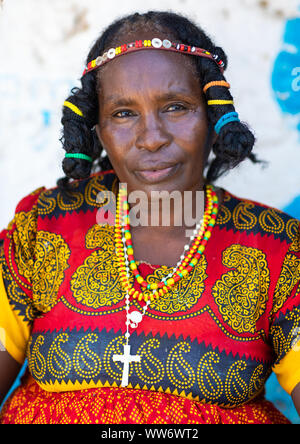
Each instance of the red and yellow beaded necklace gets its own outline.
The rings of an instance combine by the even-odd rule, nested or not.
[[[120,189],[117,201],[115,231],[115,243],[118,262],[121,285],[128,295],[138,299],[139,301],[143,300],[148,303],[165,294],[179,281],[185,277],[192,271],[199,261],[203,253],[215,223],[218,211],[218,197],[212,185],[206,185],[206,205],[202,221],[198,226],[199,230],[182,260],[175,268],[171,276],[165,282],[165,279],[158,283],[154,283],[148,284],[139,273],[137,265],[134,258],[134,254],[130,230],[129,209],[126,191]],[[133,274],[134,278],[141,287],[141,291],[134,288],[131,284],[129,278],[129,269]]]

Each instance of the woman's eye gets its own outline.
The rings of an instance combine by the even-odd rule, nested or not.
[[[186,109],[186,107],[184,105],[180,104],[171,104],[173,105],[169,105],[166,110],[167,112],[172,111],[170,112],[175,111],[181,111]]]
[[[125,118],[129,117],[133,115],[133,112],[129,110],[123,110],[116,112],[113,116],[113,117],[120,118]]]

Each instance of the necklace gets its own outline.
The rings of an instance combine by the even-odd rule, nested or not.
[[[188,253],[181,255],[180,260],[170,273],[160,283],[149,284],[139,275],[134,258],[130,231],[129,210],[126,191],[120,190],[118,196],[116,213],[115,234],[115,244],[118,261],[121,284],[125,291],[126,328],[124,350],[124,355],[113,355],[113,361],[118,361],[123,364],[123,368],[121,386],[128,386],[129,364],[132,362],[140,362],[140,355],[131,355],[129,341],[130,336],[129,327],[135,329],[142,320],[149,306],[154,299],[165,294],[181,279],[182,279],[190,273],[198,262],[205,249],[207,242],[211,235],[212,229],[215,224],[218,207],[218,200],[217,195],[214,189],[211,185],[206,185],[206,192],[207,199],[205,211],[202,219],[197,225],[190,239],[190,243],[186,245],[184,249]],[[130,312],[130,296],[139,300],[144,300],[145,304],[141,313],[137,310]],[[132,271],[136,280],[146,291],[144,292],[136,290],[130,283],[130,271]]]
[[[216,192],[211,185],[206,185],[207,202],[203,218],[197,225],[191,240],[193,244],[184,246],[187,253],[182,255],[171,275],[165,278],[158,283],[148,284],[139,273],[138,268],[134,259],[134,254],[130,230],[129,211],[129,206],[126,192],[120,190],[117,201],[115,234],[115,243],[120,275],[120,280],[123,287],[126,292],[135,299],[147,301],[150,298],[152,300],[165,294],[179,281],[190,273],[197,264],[202,255],[213,228],[218,210],[218,200]],[[136,290],[130,283],[126,270],[128,265],[136,281],[145,291]]]

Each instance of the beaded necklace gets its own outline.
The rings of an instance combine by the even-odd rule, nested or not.
[[[206,206],[202,220],[197,224],[191,239],[192,243],[184,247],[188,254],[182,256],[171,274],[158,283],[148,284],[139,273],[134,257],[133,247],[130,230],[129,211],[129,205],[127,199],[127,195],[124,190],[120,190],[117,201],[115,235],[115,239],[116,251],[118,259],[121,283],[126,292],[135,299],[147,301],[150,298],[152,302],[156,298],[164,295],[180,280],[189,274],[197,264],[204,250],[213,228],[218,210],[218,200],[217,195],[214,189],[211,185],[206,185],[206,191],[207,201]],[[144,291],[135,290],[130,284],[126,270],[128,265],[136,281],[142,287]]]
[[[211,185],[206,185],[206,206],[203,217],[197,225],[190,239],[190,245],[186,245],[184,249],[187,253],[181,255],[180,260],[170,273],[159,283],[147,284],[138,271],[134,256],[130,230],[129,211],[129,207],[126,190],[120,189],[117,201],[115,231],[115,243],[121,284],[125,292],[126,328],[124,350],[124,355],[113,355],[113,360],[123,362],[123,367],[122,379],[121,386],[128,386],[129,368],[130,362],[140,362],[140,356],[130,354],[130,349],[129,340],[130,336],[129,327],[136,328],[143,318],[149,306],[154,299],[165,294],[179,281],[188,275],[193,269],[198,262],[205,249],[207,242],[211,235],[212,230],[215,223],[218,210],[218,200],[217,195],[214,189]],[[144,300],[145,304],[142,309],[142,313],[137,310],[130,312],[130,296],[139,300]],[[144,292],[136,290],[130,283],[130,271],[132,271],[135,279],[145,291]]]

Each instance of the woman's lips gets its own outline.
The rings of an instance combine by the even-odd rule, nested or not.
[[[158,168],[151,170],[152,169],[146,170],[139,170],[135,171],[135,174],[143,181],[149,183],[155,183],[160,182],[173,175],[177,170],[179,166],[179,164],[175,164],[175,165],[169,167],[158,169]]]

